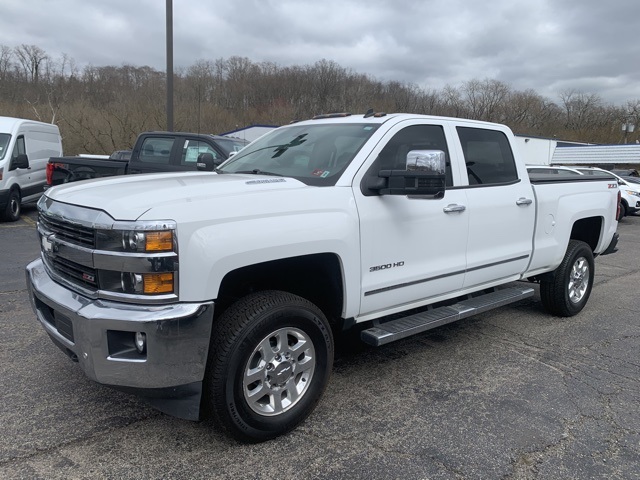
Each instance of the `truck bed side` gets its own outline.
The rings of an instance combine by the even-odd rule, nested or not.
[[[127,160],[121,160],[101,159],[82,157],[50,157],[49,162],[47,176],[47,182],[49,186],[52,186],[75,181],[121,175],[126,174]]]
[[[561,263],[569,239],[577,236],[591,246],[595,254],[602,253],[607,247],[617,227],[616,217],[617,195],[612,195],[611,190],[619,188],[604,177],[569,177],[551,180],[548,176],[538,177],[532,174],[531,179],[537,206],[533,254],[526,276],[531,276],[552,270]]]

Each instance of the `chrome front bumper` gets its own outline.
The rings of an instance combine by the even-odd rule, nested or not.
[[[87,376],[97,382],[141,395],[162,411],[184,418],[195,419],[199,417],[199,405],[208,352],[214,309],[213,302],[139,306],[110,301],[89,299],[54,282],[46,272],[42,260],[38,258],[26,267],[27,286],[31,303],[39,321],[58,347],[79,363]],[[137,351],[133,342],[136,331],[146,334],[146,349],[142,354]],[[185,396],[191,398],[187,407],[175,401]]]

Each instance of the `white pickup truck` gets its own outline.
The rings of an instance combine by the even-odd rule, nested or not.
[[[38,230],[42,256],[27,266],[27,282],[33,309],[48,334],[94,381],[139,394],[162,411],[187,419],[199,419],[203,410],[209,412],[217,424],[239,440],[262,441],[291,430],[312,412],[327,384],[333,364],[334,336],[355,328],[363,342],[377,346],[531,296],[535,290],[526,281],[539,282],[543,306],[553,315],[576,315],[586,304],[593,284],[595,256],[616,251],[618,184],[592,176],[530,179],[507,126],[452,118],[368,112],[364,115],[333,114],[279,128],[249,145],[214,172],[189,172],[119,177],[50,188],[39,202]]]

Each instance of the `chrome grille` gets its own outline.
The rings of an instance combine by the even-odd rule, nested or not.
[[[40,213],[38,219],[44,229],[55,234],[57,238],[78,245],[90,248],[95,248],[95,236],[94,229],[89,227],[84,226],[48,216]]]
[[[76,263],[60,257],[51,257],[48,258],[50,266],[54,269],[57,274],[74,283],[92,289],[98,289],[98,276],[96,270]]]

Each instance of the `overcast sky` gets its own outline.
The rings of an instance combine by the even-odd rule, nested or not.
[[[233,0],[173,0],[174,30],[174,68],[187,67],[201,59],[212,60],[234,56],[248,57],[252,62],[270,61],[282,65],[310,65],[321,59],[331,60],[344,67],[382,81],[393,80],[414,83],[425,89],[439,89],[447,85],[459,86],[467,80],[488,78],[500,80],[519,90],[531,89],[557,102],[559,92],[570,90],[599,94],[605,102],[620,105],[640,97],[640,0]],[[0,45],[14,47],[22,44],[37,45],[55,59],[65,52],[81,67],[88,65],[147,65],[163,71],[166,67],[165,0],[0,0]]]

